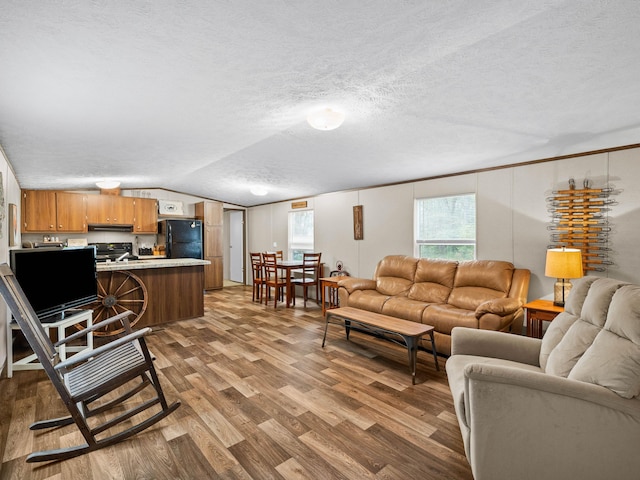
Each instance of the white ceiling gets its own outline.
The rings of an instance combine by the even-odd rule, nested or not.
[[[86,189],[102,178],[121,180],[123,189],[158,187],[247,206],[353,188],[390,183],[624,145],[640,143],[640,2],[636,0],[589,1],[441,0],[241,0],[109,0],[38,1],[2,0],[0,7],[0,141],[23,188]],[[308,111],[325,104],[345,111],[347,120],[335,131],[315,131],[304,121]],[[270,194],[259,198],[249,193],[250,186],[267,186]]]

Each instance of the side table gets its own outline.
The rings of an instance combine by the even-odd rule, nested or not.
[[[549,300],[538,299],[527,303],[523,306],[525,309],[525,317],[527,325],[527,336],[538,338],[542,338],[543,334],[543,328],[542,330],[543,321],[551,322],[556,316],[564,311],[563,307],[554,305],[553,301]]]
[[[42,368],[41,364],[38,362],[35,354],[31,354],[17,360],[13,360],[13,331],[21,331],[19,326],[14,320],[9,324],[10,328],[7,337],[7,377],[11,378],[14,370],[33,370]],[[92,310],[77,310],[58,321],[49,323],[41,323],[47,335],[50,335],[51,329],[57,329],[57,341],[61,340],[67,337],[66,330],[82,322],[86,322],[87,329],[92,326]],[[64,344],[58,347],[57,346],[61,362],[67,358],[67,352],[77,352],[87,349],[93,349],[93,338],[90,331],[86,337],[86,342],[82,345],[69,346]]]
[[[338,308],[337,295],[338,281],[342,278],[339,276],[335,276],[333,277],[323,277],[319,279],[321,283],[322,311],[323,315],[324,315],[327,309]],[[327,290],[328,292],[328,307],[326,302],[327,296]]]

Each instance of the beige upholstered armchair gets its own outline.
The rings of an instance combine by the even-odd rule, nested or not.
[[[640,472],[640,287],[605,278],[587,277],[575,282],[564,312],[553,321],[542,340],[483,330],[455,328],[452,334],[452,355],[447,361],[446,367],[467,457],[476,480],[525,479],[639,479]]]

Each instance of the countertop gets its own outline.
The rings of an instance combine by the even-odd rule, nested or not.
[[[100,272],[105,271],[128,270],[144,269],[161,268],[180,267],[204,265],[209,265],[211,261],[198,259],[184,258],[171,259],[161,258],[154,259],[150,258],[148,259],[134,260],[115,262],[101,262],[97,263],[96,271]]]

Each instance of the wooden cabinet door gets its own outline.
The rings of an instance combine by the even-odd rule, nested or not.
[[[204,202],[204,212],[205,226],[221,226],[223,223],[223,206],[221,202]]]
[[[134,197],[125,197],[110,195],[87,195],[87,223],[93,224],[133,225],[134,219]]]
[[[214,257],[205,257],[204,260],[209,260],[212,264],[204,266],[204,290],[221,289],[223,286],[223,257],[219,256]]]
[[[110,224],[110,202],[106,195],[95,195],[87,195],[87,224]]]
[[[223,228],[221,224],[217,226],[207,226],[204,228],[203,253],[205,257],[223,256]]]
[[[86,195],[82,194],[63,192],[56,192],[56,205],[57,231],[72,232],[87,232],[86,213]]]
[[[157,200],[153,199],[134,198],[134,233],[146,233],[157,234],[158,224],[158,219]]]
[[[22,233],[35,232],[39,232],[56,231],[56,192],[43,190],[25,190],[22,194]]]
[[[111,219],[110,223],[120,225],[133,225],[134,221],[134,198],[132,197],[111,196]]]

